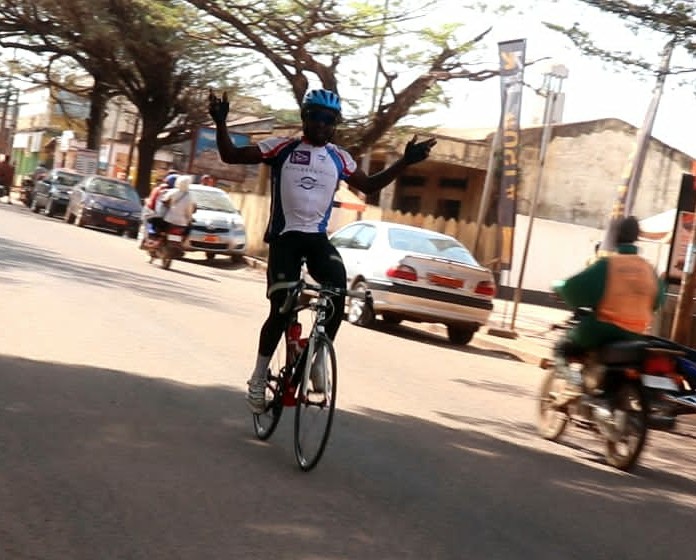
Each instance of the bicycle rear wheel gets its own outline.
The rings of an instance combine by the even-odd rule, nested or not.
[[[280,420],[283,409],[283,394],[285,387],[285,381],[286,339],[283,335],[271,359],[267,373],[266,386],[266,408],[264,412],[260,414],[253,413],[254,432],[259,440],[267,440],[274,432]]]
[[[315,467],[324,452],[330,433],[336,402],[337,372],[335,351],[331,340],[325,336],[320,336],[315,341],[312,354],[309,358],[308,365],[312,374],[303,377],[296,405],[294,432],[295,456],[300,467],[303,471],[308,471]]]

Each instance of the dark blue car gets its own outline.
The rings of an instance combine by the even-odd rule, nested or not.
[[[108,230],[127,235],[133,239],[137,238],[142,212],[141,200],[136,190],[130,183],[112,178],[95,175],[89,175],[73,188],[64,216],[66,222],[75,224],[80,227],[89,226]]]

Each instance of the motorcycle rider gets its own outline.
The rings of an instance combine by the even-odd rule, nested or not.
[[[193,215],[196,209],[195,203],[189,191],[189,187],[193,180],[193,177],[189,175],[179,175],[174,182],[174,188],[166,191],[161,197],[161,203],[166,209],[162,217],[165,224],[171,224],[185,228],[184,239],[187,238],[190,232]]]
[[[140,244],[142,249],[149,236],[161,232],[164,225],[162,215],[166,209],[161,203],[163,195],[168,191],[174,188],[176,179],[180,175],[174,171],[170,171],[163,181],[156,186],[151,192],[145,204],[143,215],[144,223],[144,231],[143,242]]]
[[[568,331],[564,339],[559,342],[554,350],[557,367],[565,375],[568,382],[564,395],[569,400],[580,393],[582,381],[577,373],[571,371],[568,365],[568,356],[583,355],[604,345],[617,341],[638,339],[648,332],[654,313],[665,301],[665,284],[657,275],[652,265],[638,254],[636,243],[640,232],[638,220],[633,216],[627,216],[618,223],[616,232],[616,253],[606,256],[601,256],[592,264],[579,273],[553,286],[554,292],[573,309],[588,308],[592,311],[582,317],[574,328]]]

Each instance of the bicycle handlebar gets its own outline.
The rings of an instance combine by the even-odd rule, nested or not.
[[[280,314],[285,314],[292,310],[298,297],[302,292],[307,291],[326,296],[343,296],[353,298],[362,299],[371,304],[372,300],[372,296],[369,290],[365,291],[353,290],[332,286],[315,284],[311,284],[302,279],[298,281],[294,288],[289,289],[285,300],[280,310]]]

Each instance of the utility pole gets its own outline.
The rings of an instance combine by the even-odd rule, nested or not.
[[[522,287],[528,254],[533,223],[536,213],[538,198],[542,183],[548,145],[549,145],[557,101],[561,92],[563,80],[568,77],[568,69],[563,65],[559,64],[553,66],[549,72],[545,74],[544,81],[541,91],[546,98],[544,116],[544,123],[540,148],[538,174],[529,212],[529,221],[527,229],[524,250],[522,258],[517,286],[514,293],[514,303],[511,321],[510,330],[515,333],[515,324],[518,308],[521,298]]]
[[[379,84],[379,79],[381,64],[384,48],[384,35],[381,35],[378,48],[374,80],[372,90],[371,104],[369,114],[371,119],[376,109],[377,93]],[[361,163],[361,170],[369,175],[372,156],[372,148],[368,147],[362,156]],[[382,11],[382,25],[385,25],[388,17],[389,7],[389,0],[384,0]],[[366,199],[366,195],[360,191],[357,196],[364,202]],[[358,220],[362,218],[363,211],[358,211],[357,216]]]
[[[692,227],[692,235],[687,249],[678,298],[673,319],[671,333],[671,337],[674,341],[687,346],[691,346],[691,330],[694,302],[694,294],[696,286],[696,278],[694,274],[694,268],[696,257],[696,227]],[[694,190],[696,190],[696,161],[692,165],[692,174],[694,174],[693,185]],[[696,216],[696,207],[692,210]]]
[[[621,218],[631,215],[642,173],[655,119],[664,87],[665,80],[670,70],[671,58],[675,45],[676,40],[673,36],[665,45],[651,101],[645,116],[643,124],[637,135],[635,150],[631,153],[621,178],[621,182],[617,190],[617,194],[611,212],[609,222],[601,248],[605,252],[611,252],[616,249],[614,240],[618,223]]]
[[[502,135],[502,129],[503,125],[502,120],[503,115],[501,111],[501,115],[498,126],[495,132],[491,143],[487,168],[481,199],[478,212],[475,237],[473,245],[473,253],[475,257],[480,260],[478,256],[478,248],[484,219],[489,209],[492,194],[496,165],[496,154],[500,146]]]

